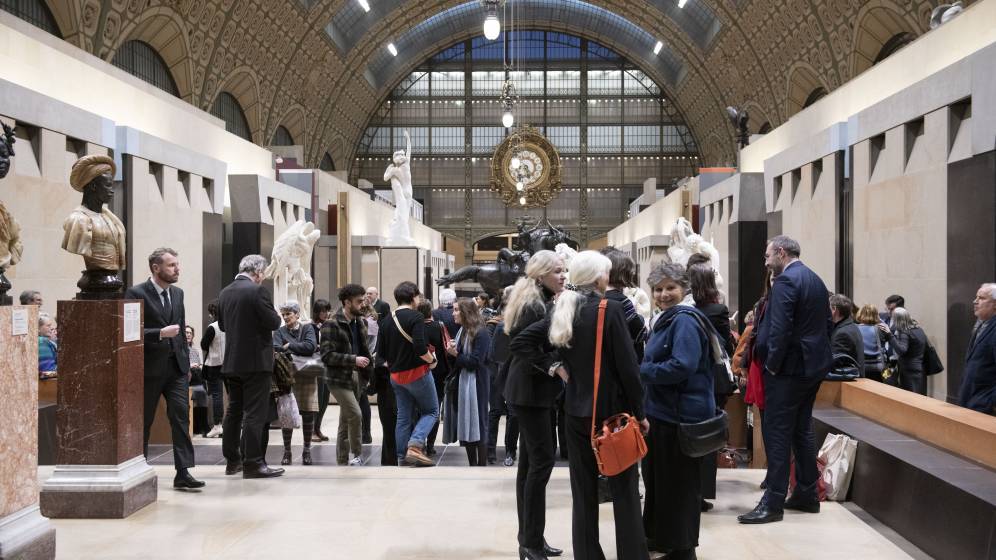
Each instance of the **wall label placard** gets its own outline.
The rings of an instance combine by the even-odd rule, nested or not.
[[[141,303],[124,303],[124,317],[123,342],[131,342],[140,340],[141,336]]]

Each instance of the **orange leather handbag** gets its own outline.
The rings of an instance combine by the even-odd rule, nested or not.
[[[596,339],[594,370],[593,410],[592,414],[591,444],[600,473],[606,476],[613,476],[625,471],[647,454],[647,446],[637,419],[628,413],[617,414],[603,421],[601,433],[596,432],[595,422],[602,356],[604,322],[607,300],[603,299],[599,305]]]

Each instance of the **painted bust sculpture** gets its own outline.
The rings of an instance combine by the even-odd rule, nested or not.
[[[410,162],[412,149],[409,133],[405,129],[406,151],[396,151],[393,156],[393,163],[385,170],[384,181],[390,181],[394,199],[395,209],[394,214],[389,226],[388,244],[408,246],[415,244],[411,237],[410,216],[413,196],[412,177]]]
[[[23,251],[23,247],[20,237],[20,226],[6,208],[0,201],[0,305],[8,305],[12,302],[6,292],[12,287],[4,275],[5,270],[10,266],[15,265],[20,261]],[[2,124],[3,133],[0,137],[0,179],[4,178],[9,172],[11,165],[10,159],[14,154],[13,145],[16,141],[13,129],[5,124]]]
[[[124,224],[106,207],[113,199],[113,179],[116,169],[114,162],[110,157],[103,155],[89,155],[79,159],[73,166],[70,177],[70,185],[83,195],[81,204],[63,222],[64,235],[62,249],[83,256],[86,269],[78,285],[81,289],[80,299],[101,299],[116,296],[123,286],[117,274],[126,268],[126,234]]]

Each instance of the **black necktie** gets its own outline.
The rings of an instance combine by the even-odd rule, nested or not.
[[[161,292],[162,294],[164,313],[164,317],[167,322],[171,320],[172,314],[172,308],[168,290],[168,287]]]

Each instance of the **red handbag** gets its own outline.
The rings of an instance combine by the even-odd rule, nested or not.
[[[638,420],[628,413],[617,414],[603,421],[601,433],[596,432],[595,422],[601,365],[604,323],[607,300],[603,298],[599,305],[594,363],[594,381],[591,435],[591,444],[600,473],[606,476],[614,476],[626,470],[647,454],[647,447]]]

